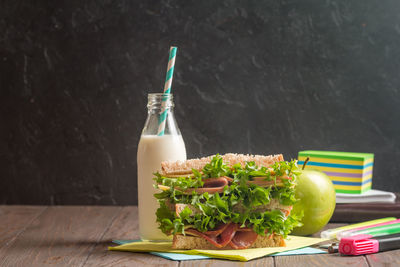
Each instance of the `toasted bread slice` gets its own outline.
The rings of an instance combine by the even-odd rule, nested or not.
[[[173,236],[173,240],[172,249],[198,249],[213,250],[218,249],[204,238],[200,237],[186,235],[186,236],[178,234]],[[277,247],[286,246],[284,238],[281,235],[263,236],[258,235],[256,240],[249,248]],[[233,249],[228,245],[222,249]]]
[[[184,161],[165,161],[161,163],[162,169],[161,174],[166,175],[177,175],[192,174],[192,169],[201,170],[207,164],[208,164],[215,155],[201,158],[199,159],[192,159]],[[235,154],[229,153],[222,156],[223,160],[227,165],[231,167],[234,165],[239,163],[243,168],[246,162],[254,161],[257,166],[261,166],[268,167],[272,165],[276,162],[284,161],[283,155],[281,154],[267,156],[257,155],[253,155]]]

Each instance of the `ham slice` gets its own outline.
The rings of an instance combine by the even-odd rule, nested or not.
[[[211,194],[218,193],[223,193],[224,187],[228,185],[229,183],[229,178],[231,182],[232,180],[233,179],[223,176],[225,177],[214,178],[210,178],[203,180],[204,184],[203,187],[199,188],[189,188],[184,191],[183,190],[184,194],[192,194],[192,192],[196,192],[198,194],[202,194],[206,192],[207,192]]]
[[[230,223],[226,229],[220,234],[219,243],[221,247],[224,247],[231,242],[232,239],[235,235],[237,228],[237,224],[231,223]]]
[[[220,234],[225,231],[225,230],[228,226],[229,224],[224,223],[226,224],[221,224],[218,226],[213,230],[211,230],[204,233],[207,235],[214,235],[216,236]]]
[[[256,240],[258,235],[256,232],[252,231],[237,231],[232,239],[229,244],[232,248],[237,249],[245,249],[250,247]]]
[[[235,249],[244,249],[249,247],[256,241],[258,234],[254,232],[251,228],[240,228],[238,224],[232,223],[221,225],[212,231],[208,231],[203,233],[194,229],[186,229],[185,232],[192,235],[204,238],[213,245],[217,248],[223,248],[228,245]]]
[[[208,231],[204,233],[198,231],[194,229],[188,229],[184,232],[188,233],[205,238],[207,240],[216,247],[218,248],[222,248],[224,247],[231,242],[232,239],[236,232],[237,226],[236,224],[232,223],[228,224],[227,223],[222,232],[218,231]],[[215,232],[220,232],[220,233],[216,235]]]
[[[227,183],[232,184],[233,180],[234,179],[227,176],[223,176],[219,178],[224,178],[229,182]]]

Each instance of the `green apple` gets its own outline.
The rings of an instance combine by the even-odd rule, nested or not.
[[[302,211],[304,215],[301,221],[304,225],[293,229],[292,234],[305,236],[313,234],[321,230],[329,221],[335,209],[336,197],[335,191],[332,182],[328,176],[320,171],[307,169],[302,171],[297,180],[296,197],[299,201],[293,206],[292,214],[300,214]]]

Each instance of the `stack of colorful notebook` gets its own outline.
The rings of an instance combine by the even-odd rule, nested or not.
[[[373,170],[374,154],[370,153],[357,153],[345,152],[323,151],[308,150],[304,151],[299,151],[298,160],[299,165],[303,164],[307,157],[310,158],[305,168],[316,169],[322,171],[330,177],[337,193],[356,194],[360,194],[366,192],[371,189],[372,183],[372,174]]]

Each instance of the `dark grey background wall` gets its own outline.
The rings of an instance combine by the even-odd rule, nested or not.
[[[146,115],[147,92],[161,92],[170,44],[179,46],[173,89],[176,99],[176,116],[185,140],[189,157],[228,152],[267,154],[282,153],[289,159],[296,156],[299,150],[318,149],[376,153],[373,188],[400,191],[399,173],[400,149],[400,2],[371,0],[359,1],[282,0],[276,1],[22,1],[1,1],[0,16],[0,176],[0,204],[135,204],[137,200],[136,171],[136,150]]]

